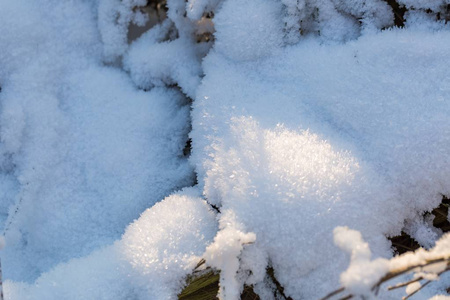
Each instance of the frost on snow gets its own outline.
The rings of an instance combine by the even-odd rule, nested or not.
[[[448,250],[448,238],[424,214],[439,205],[443,195],[450,195],[449,50],[449,1],[397,0],[406,11],[400,17],[385,0],[166,0],[167,10],[161,20],[140,36],[130,39],[129,26],[149,26],[152,21],[145,12],[146,0],[39,1],[3,0],[0,4],[0,218],[6,242],[1,253],[6,299],[172,299],[181,291],[186,277],[202,258],[209,267],[220,270],[220,299],[237,299],[247,284],[264,298],[271,299],[275,285],[266,274],[269,267],[286,294],[294,299],[316,299],[342,284],[354,294],[367,294],[379,277],[399,266]],[[427,249],[395,259],[388,238],[403,231]],[[424,298],[444,293],[450,277],[443,273],[439,282],[420,292]],[[440,271],[421,270],[419,275],[433,281]],[[188,136],[192,141],[192,154],[188,160],[185,153]],[[379,298],[386,299],[398,294],[380,291]],[[408,292],[414,293],[418,285],[408,285]],[[391,28],[400,21],[405,28]]]

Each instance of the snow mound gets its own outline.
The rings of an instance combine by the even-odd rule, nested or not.
[[[4,283],[6,299],[26,300],[39,299],[87,299],[177,299],[176,295],[180,292],[186,275],[190,274],[216,233],[217,227],[214,214],[204,200],[199,197],[200,193],[198,189],[190,188],[172,195],[145,211],[140,218],[130,225],[121,239],[113,244],[97,251],[84,258],[74,259],[58,266],[38,278],[34,284],[19,283],[8,281]]]
[[[311,38],[258,61],[236,62],[217,49],[209,54],[203,62],[205,75],[194,102],[192,139],[194,152],[191,160],[196,166],[200,185],[208,202],[218,206],[224,219],[230,213],[236,216],[232,222],[223,226],[221,230],[231,227],[256,234],[256,242],[245,247],[239,257],[254,248],[261,252],[259,263],[247,264],[243,262],[238,273],[253,272],[250,266],[270,265],[287,294],[295,298],[311,299],[324,295],[338,285],[339,275],[346,268],[347,259],[332,243],[332,232],[336,226],[349,226],[359,231],[370,246],[374,257],[390,257],[392,253],[386,236],[399,234],[406,224],[421,218],[421,214],[439,205],[443,195],[450,195],[450,170],[448,152],[450,146],[449,105],[446,94],[450,89],[446,59],[450,44],[445,42],[450,37],[447,30],[432,32],[420,29],[386,31],[362,36],[356,41],[341,45],[324,45]],[[418,231],[424,246],[432,246],[439,233],[426,237]],[[248,279],[237,276],[242,285]]]
[[[6,245],[1,254],[7,295],[14,299],[174,299],[184,284],[183,280],[203,255],[208,265],[221,271],[219,296],[223,299],[238,299],[245,283],[268,299],[277,283],[267,274],[268,267],[289,297],[310,300],[326,294],[341,282],[356,293],[366,293],[369,285],[386,269],[386,259],[392,256],[391,244],[386,237],[406,232],[428,249],[449,248],[424,212],[433,210],[450,191],[449,61],[449,1],[397,0],[407,10],[404,15],[394,14],[389,0],[169,0],[161,21],[139,37],[130,38],[129,25],[152,26],[143,7],[151,4],[146,0],[14,1],[0,1],[0,217]],[[194,167],[199,185],[158,202],[176,190],[195,183]],[[189,133],[193,148],[189,162],[185,155]],[[389,29],[395,22],[405,23],[405,28]],[[221,211],[216,217],[209,209],[209,205]],[[407,290],[412,293],[417,286],[411,285]]]

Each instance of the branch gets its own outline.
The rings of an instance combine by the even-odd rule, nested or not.
[[[380,288],[382,284],[392,279],[407,273],[417,268],[421,268],[432,265],[438,263],[447,262],[447,268],[437,274],[439,276],[444,273],[450,270],[450,257],[441,257],[443,258],[434,259],[426,261],[423,263],[413,265],[409,265],[399,269],[390,271],[385,275],[373,286],[371,290],[377,295]],[[335,290],[319,300],[327,300],[332,298],[332,297],[340,294],[346,290],[345,287],[341,287]],[[411,283],[419,281],[423,279],[423,277],[419,277],[419,278],[403,283],[398,284],[394,286],[389,287],[388,290],[391,290],[406,286]],[[412,296],[432,281],[430,279],[419,288],[407,296],[403,298],[405,300]],[[350,294],[350,295],[340,298],[340,300],[349,299],[354,296]]]

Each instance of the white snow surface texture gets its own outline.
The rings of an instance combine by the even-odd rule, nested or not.
[[[330,289],[330,282],[335,282],[347,259],[332,243],[332,229],[344,224],[360,231],[376,256],[391,256],[390,246],[384,236],[399,234],[405,220],[420,219],[417,215],[438,205],[444,193],[448,195],[450,173],[448,152],[450,142],[448,66],[444,63],[449,48],[441,45],[450,35],[445,31],[435,33],[395,30],[361,38],[345,45],[323,46],[312,39],[262,60],[239,64],[216,52],[210,53],[204,63],[206,74],[194,105],[193,124],[194,157],[208,201],[221,207],[223,221],[231,214],[240,227],[256,234],[256,242],[247,248],[255,248],[265,253],[265,261],[248,263],[255,276],[262,268],[258,265],[270,262],[287,293],[297,298],[313,299]],[[223,222],[221,227],[236,226]]]
[[[7,244],[1,252],[5,299],[176,299],[184,284],[184,279],[203,257],[210,266],[221,270],[220,299],[238,299],[244,284],[252,285],[264,300],[274,296],[265,271],[271,266],[286,295],[296,299],[317,299],[338,287],[351,259],[351,270],[362,270],[357,261],[393,257],[388,238],[405,230],[426,248],[432,248],[442,233],[421,216],[439,205],[443,195],[450,195],[450,28],[442,22],[435,22],[426,8],[438,12],[447,1],[398,1],[408,7],[416,7],[406,15],[406,28],[382,30],[393,23],[393,14],[384,1],[328,0],[196,0],[168,0],[168,18],[128,45],[126,34],[128,23],[145,24],[145,18],[132,9],[147,2],[139,0],[41,0],[2,0],[0,4],[0,219]],[[193,38],[207,22],[201,17],[206,10],[214,10],[214,43],[196,43]],[[333,230],[345,225],[356,231],[339,239],[340,247],[351,252],[352,245],[364,245],[361,257],[350,257],[333,243]],[[434,286],[421,295],[445,294],[445,284]],[[188,160],[182,153],[189,135],[192,140],[192,154]],[[379,297],[386,300],[399,294],[383,292]],[[199,183],[193,188],[195,172]]]
[[[3,214],[7,213],[8,204],[12,204],[7,224],[6,238],[8,245],[2,255],[4,277],[20,281],[32,281],[58,263],[89,254],[94,249],[111,243],[122,235],[126,226],[148,208],[175,189],[192,184],[192,169],[181,155],[189,129],[189,109],[182,94],[160,86],[146,93],[137,89],[125,73],[115,68],[102,66],[101,45],[96,28],[95,16],[89,3],[81,1],[50,1],[41,3],[26,1],[1,1],[0,6],[0,26],[2,33],[0,39],[1,124],[2,200]]]

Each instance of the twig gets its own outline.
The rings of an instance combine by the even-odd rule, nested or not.
[[[397,284],[398,285],[390,286],[386,289],[390,290],[388,291],[404,287],[410,284],[415,282],[420,281],[424,278],[422,277],[418,277],[418,278],[405,282]]]
[[[204,264],[205,264],[205,259],[202,258],[198,263],[194,269],[195,270],[196,270],[201,266]]]
[[[432,282],[432,280],[428,280],[422,285],[414,291],[408,295],[402,298],[402,300],[405,300],[409,298],[413,295],[415,294],[427,285]],[[447,267],[446,269],[442,271],[437,274],[438,277],[442,274],[450,270],[450,267]],[[420,280],[424,278],[420,277],[421,278]],[[417,279],[416,281],[418,281]]]
[[[402,300],[405,300],[409,298],[415,294],[420,290],[431,282],[431,280],[429,280],[426,282],[414,291],[409,294],[406,296],[402,297]]]
[[[319,300],[325,300],[329,299],[335,295],[342,293],[345,289],[345,287],[340,287],[340,288],[336,290],[331,292]]]
[[[384,276],[372,287],[372,291],[373,291],[382,284],[387,281],[391,279],[399,276],[409,272],[416,268],[421,268],[434,264],[442,262],[449,262],[449,258],[441,258],[432,260],[428,261],[424,262],[426,263],[415,265],[409,266],[405,268],[391,271]]]

